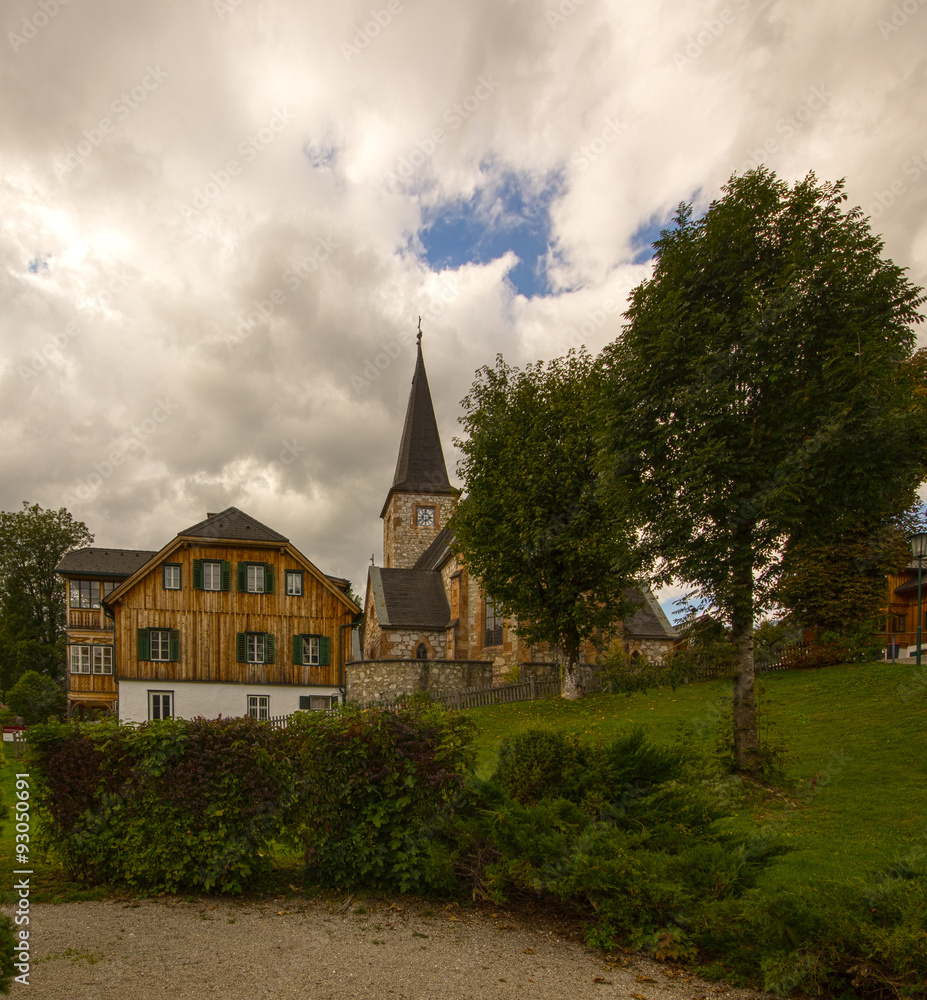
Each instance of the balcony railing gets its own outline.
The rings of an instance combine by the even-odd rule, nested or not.
[[[68,616],[68,628],[75,629],[113,630],[113,620],[104,616],[102,610],[79,610],[69,609]]]

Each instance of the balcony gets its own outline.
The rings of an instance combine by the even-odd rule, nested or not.
[[[105,617],[101,609],[91,610],[81,610],[69,609],[67,628],[75,629],[109,631],[113,631],[113,620]]]

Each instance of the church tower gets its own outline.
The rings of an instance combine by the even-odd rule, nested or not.
[[[421,343],[422,334],[420,328],[417,339],[417,357],[393,482],[380,515],[383,520],[383,568],[411,569],[446,525],[455,505],[456,493],[449,482],[424,364]]]

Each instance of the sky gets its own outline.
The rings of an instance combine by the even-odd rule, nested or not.
[[[703,212],[730,176],[763,163],[791,183],[814,171],[820,180],[845,179],[850,202],[862,206],[890,257],[927,285],[927,5],[923,0],[856,0],[851,4],[742,0],[679,3],[614,0],[383,0],[336,4],[296,0],[5,0],[0,15],[0,282],[0,509],[65,506],[88,526],[101,546],[157,549],[208,512],[235,505],[285,535],[325,573],[348,577],[361,594],[371,557],[382,560],[380,509],[391,484],[415,359],[415,331],[421,315],[425,361],[452,482],[462,400],[479,369],[500,353],[515,366],[555,357],[583,343],[595,354],[618,336],[629,291],[650,274],[651,243],[682,201]],[[659,594],[668,606],[678,587]]]

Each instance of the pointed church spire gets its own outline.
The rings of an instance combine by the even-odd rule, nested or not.
[[[417,357],[393,482],[390,491],[442,494],[450,494],[454,492],[449,481],[423,359],[421,343],[422,334],[420,318],[417,339]]]

